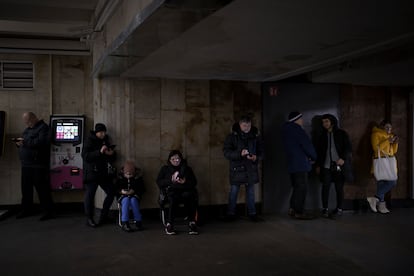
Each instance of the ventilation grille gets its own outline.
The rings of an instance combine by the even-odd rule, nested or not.
[[[22,62],[0,61],[0,89],[11,89],[26,90],[30,90],[34,88],[34,67],[32,62]]]

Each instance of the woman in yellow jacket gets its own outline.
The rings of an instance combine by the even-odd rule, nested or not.
[[[398,149],[398,137],[392,133],[392,126],[390,122],[386,120],[383,120],[378,127],[374,126],[372,132],[371,137],[371,141],[372,147],[374,154],[374,158],[378,158],[378,147],[382,158],[386,155],[390,156],[394,156]],[[386,207],[384,199],[384,195],[393,188],[396,184],[397,180],[377,180],[377,189],[375,197],[368,197],[367,200],[373,212],[379,212],[384,214],[390,212]]]

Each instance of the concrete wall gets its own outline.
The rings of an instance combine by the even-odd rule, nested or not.
[[[6,129],[6,141],[4,154],[0,159],[0,205],[19,204],[21,199],[20,184],[20,164],[17,149],[12,142],[8,142],[13,137],[19,137],[25,127],[21,117],[23,112],[28,111],[32,111],[40,118],[49,124],[49,118],[52,113],[57,114],[86,114],[90,119],[93,115],[92,102],[92,84],[89,75],[91,68],[89,57],[54,56],[42,55],[0,55],[0,60],[33,61],[35,70],[35,88],[29,91],[9,90],[4,90],[0,91],[0,110],[4,110],[7,114]],[[83,201],[82,191],[68,194],[54,193],[54,197],[57,202],[64,201]]]
[[[95,122],[102,122],[107,125],[108,131],[117,146],[119,157],[117,163],[119,168],[126,159],[133,159],[144,171],[144,178],[147,190],[142,203],[143,208],[157,208],[158,189],[155,182],[159,169],[166,161],[169,151],[173,149],[180,149],[194,170],[197,178],[201,205],[226,204],[229,187],[228,178],[228,162],[223,158],[222,148],[223,142],[235,119],[243,112],[251,112],[255,114],[255,119],[254,123],[260,127],[260,88],[259,84],[236,82],[214,81],[160,80],[124,80],[117,78],[109,78],[95,81],[94,102]],[[258,185],[257,201],[261,198]],[[244,194],[240,193],[240,201],[244,201]],[[102,201],[103,194],[98,195],[98,200]]]
[[[95,122],[104,122],[108,127],[109,134],[113,136],[119,155],[118,167],[127,158],[136,160],[138,165],[144,169],[144,176],[148,191],[143,202],[143,208],[156,207],[158,192],[155,181],[159,169],[166,160],[169,150],[176,148],[181,149],[194,169],[199,182],[200,198],[201,204],[226,204],[228,188],[228,163],[224,158],[222,152],[222,144],[235,119],[244,112],[255,113],[255,125],[261,126],[260,85],[240,82],[167,80],[99,79],[92,80],[90,76],[91,68],[91,57],[82,57],[35,55],[0,55],[0,60],[26,60],[33,61],[35,66],[35,88],[31,91],[0,91],[0,109],[7,112],[6,141],[20,135],[24,128],[21,118],[23,112],[32,111],[48,123],[50,114],[82,114],[86,116],[86,131],[91,130]],[[0,159],[0,205],[20,204],[20,164],[16,147],[11,143],[6,143],[4,155]],[[55,202],[83,202],[83,190],[70,192],[53,192]],[[99,208],[103,194],[101,190],[96,200]],[[241,192],[240,201],[244,201],[244,191]],[[257,201],[261,198],[258,186]]]

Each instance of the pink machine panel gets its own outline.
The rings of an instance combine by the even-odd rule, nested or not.
[[[83,132],[84,118],[83,116],[53,115],[51,117],[52,141],[50,159],[50,185],[52,190],[72,190],[83,189],[83,168],[81,153],[83,145]]]

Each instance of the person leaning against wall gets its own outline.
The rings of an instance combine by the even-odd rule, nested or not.
[[[337,118],[331,114],[324,114],[322,117],[322,124],[324,131],[318,140],[316,146],[318,158],[316,164],[316,171],[319,175],[322,183],[322,216],[326,218],[331,218],[333,219],[341,216],[343,212],[344,186],[346,175],[346,169],[351,166],[344,166],[345,162],[349,162],[352,150],[351,143],[347,132],[339,128]],[[336,197],[336,208],[331,212],[328,211],[329,195],[332,181],[335,185]]]
[[[399,137],[392,132],[392,125],[390,121],[384,120],[378,126],[374,126],[372,130],[371,139],[371,143],[373,151],[373,158],[384,158],[386,154],[390,157],[395,156],[398,150]],[[386,206],[384,198],[385,194],[391,190],[397,184],[397,180],[385,180],[377,179],[376,182],[377,187],[375,197],[366,197],[372,211],[375,212],[379,212],[383,214],[389,213],[390,211]],[[378,156],[378,151],[380,152],[380,156]]]
[[[282,136],[286,153],[288,167],[288,171],[290,175],[293,191],[290,200],[290,207],[288,213],[289,216],[298,219],[312,219],[313,216],[304,212],[304,208],[308,186],[308,174],[312,167],[312,163],[316,162],[317,155],[313,145],[310,139],[303,128],[303,123],[304,123],[301,112],[293,111],[288,116],[288,120],[282,127]]]
[[[105,125],[101,123],[97,123],[94,129],[90,133],[85,142],[82,150],[83,168],[84,172],[83,177],[84,184],[86,189],[84,202],[85,214],[87,218],[86,225],[92,227],[103,224],[109,221],[108,216],[110,207],[112,204],[116,193],[113,181],[113,176],[110,171],[111,167],[110,164],[115,161],[116,153],[108,135],[106,134],[107,130]],[[102,188],[106,194],[98,223],[95,222],[94,217],[95,204],[94,203],[95,196],[98,185]]]
[[[258,129],[252,125],[251,118],[249,115],[244,115],[239,120],[239,121],[233,124],[232,131],[226,138],[224,143],[223,150],[225,158],[229,160],[229,171],[230,185],[229,200],[227,212],[227,218],[229,221],[236,219],[236,209],[237,199],[241,184],[246,186],[246,198],[247,210],[250,220],[254,222],[263,220],[257,216],[255,204],[255,184],[259,183],[259,171],[258,166],[259,162],[263,157],[263,144]]]
[[[22,117],[24,124],[27,126],[23,132],[22,137],[12,139],[19,149],[19,155],[21,162],[21,177],[22,203],[22,211],[16,217],[18,219],[33,215],[33,185],[38,193],[39,201],[45,212],[45,214],[39,220],[47,220],[55,217],[54,205],[49,184],[50,147],[50,128],[43,120],[39,120],[33,112],[25,112]]]

